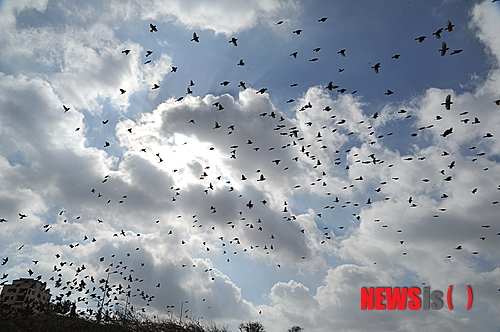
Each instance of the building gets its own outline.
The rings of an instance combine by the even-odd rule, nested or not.
[[[37,310],[48,305],[51,297],[50,290],[46,288],[46,283],[34,279],[24,278],[13,280],[12,285],[4,285],[0,294],[0,307],[4,309],[32,309]]]

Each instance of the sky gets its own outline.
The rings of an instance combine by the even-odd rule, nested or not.
[[[239,322],[259,321],[270,331],[285,331],[296,324],[306,331],[436,331],[500,331],[500,202],[500,106],[494,102],[500,99],[500,2],[455,0],[424,1],[174,0],[115,0],[105,1],[0,0],[0,274],[2,283],[31,276],[47,282],[53,296],[77,301],[80,312],[96,312],[107,276],[111,290],[106,298],[108,309],[123,306],[158,317],[183,316],[228,326],[235,332]],[[445,292],[453,285],[453,310],[360,310],[360,287],[428,287]],[[467,285],[474,290],[472,310],[467,310]]]

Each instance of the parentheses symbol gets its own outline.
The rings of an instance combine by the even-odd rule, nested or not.
[[[451,284],[448,289],[447,296],[447,303],[449,310],[453,310],[452,299],[452,291],[453,287]]]
[[[467,310],[470,310],[472,306],[473,300],[473,296],[472,289],[470,285],[467,286],[468,296],[468,301]]]

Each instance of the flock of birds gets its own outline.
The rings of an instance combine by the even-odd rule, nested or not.
[[[56,302],[70,299],[86,305],[80,309],[81,314],[96,315],[101,307],[110,308],[124,302],[133,310],[145,311],[154,299],[156,295],[149,295],[141,285],[145,280],[135,274],[146,264],[142,262],[139,267],[132,268],[133,252],[115,254],[99,257],[97,265],[102,265],[102,275],[98,276],[86,274],[87,267],[83,264],[65,261],[60,253],[54,253],[57,262],[54,266],[50,277],[38,275],[34,278],[41,280],[47,279],[53,283],[53,292],[59,292],[55,297]],[[282,149],[295,149],[297,155],[290,161],[275,158],[270,161],[277,166],[285,166],[282,171],[287,171],[300,160],[305,161],[311,165],[311,174],[323,174],[309,185],[325,187],[325,195],[331,195],[326,181],[327,173],[321,170],[322,162],[314,153],[310,147],[330,148],[323,143],[323,138],[344,130],[347,119],[336,119],[335,115],[330,115],[331,107],[327,106],[321,110],[330,117],[331,124],[320,129],[312,141],[307,142],[304,130],[294,125],[287,126],[285,117],[276,112],[264,112],[259,114],[263,121],[268,121],[280,140],[288,139],[287,143],[281,146]],[[244,207],[232,221],[228,221],[225,226],[211,225],[211,230],[220,232],[218,250],[224,255],[235,254],[252,250],[262,250],[267,254],[273,253],[275,240],[279,235],[270,232],[270,221],[258,219],[254,221],[247,220],[246,213],[259,205],[267,206],[266,196],[257,202],[251,200],[245,201]],[[209,183],[203,191],[207,195],[221,187],[222,175],[210,174],[210,166],[206,166],[199,178]],[[341,200],[336,196],[324,209],[356,207],[372,204],[375,199],[369,196],[361,203]],[[244,243],[241,236],[234,236],[227,230],[234,230],[245,226],[244,232],[261,232],[262,243],[256,244]],[[373,154],[363,157],[353,153],[356,163],[381,165],[385,162]],[[240,181],[265,181],[268,177],[258,168],[255,176],[242,174]],[[455,161],[450,161],[447,167],[440,172],[444,181],[453,181],[453,174],[449,174],[457,165]],[[68,244],[68,248],[75,249],[86,243],[99,242],[96,238],[85,234],[80,242]],[[290,221],[296,220],[286,200],[282,207],[283,219]],[[452,33],[454,26],[448,19],[446,26],[437,30],[432,35],[441,40],[443,31]],[[339,155],[335,160],[335,166],[342,166],[342,153],[345,159],[352,149],[343,151],[335,150],[331,153]],[[323,86],[326,90],[341,93],[348,91],[330,81]],[[114,234],[112,238],[131,236],[141,237],[141,234],[122,229]],[[468,112],[463,112],[461,121],[464,125],[473,124],[480,124],[481,120],[474,116],[472,120],[466,117]],[[228,193],[234,192],[243,198],[236,185],[227,180],[224,184]],[[321,244],[333,238],[336,234],[324,226]],[[228,159],[237,159],[237,151],[243,147],[236,145],[230,145]],[[266,149],[256,145],[252,139],[248,139],[245,145],[257,153]],[[452,111],[452,96],[448,95],[441,104],[446,111]],[[106,200],[106,204],[110,204],[113,199],[105,198],[96,187],[88,190],[98,198]],[[182,189],[171,187],[172,194],[171,203],[175,204],[181,194]],[[384,135],[374,136],[373,127],[367,126],[368,134],[375,139],[369,144],[375,145]],[[29,276],[34,276],[39,259],[32,260],[33,266],[26,271]],[[444,57],[450,49],[444,40],[438,52]],[[203,227],[196,214],[192,218],[192,227]],[[60,227],[61,223],[43,225],[43,231],[48,232],[54,227]],[[303,112],[314,108],[310,101],[296,111]],[[218,101],[213,104],[215,112],[224,111],[224,106]],[[419,204],[410,196],[407,201],[410,208],[416,208]],[[449,127],[441,135],[444,139],[453,133],[454,127]],[[354,187],[356,182],[364,180],[361,174],[353,183],[341,189],[346,190]],[[194,81],[190,79],[186,95],[193,94]],[[124,194],[117,200],[118,204],[126,204],[129,195]],[[201,43],[201,37],[194,31],[191,42]],[[383,66],[380,62],[371,67],[377,75]],[[213,131],[225,128],[219,121],[214,121]],[[98,185],[103,186],[113,178],[107,174]],[[382,189],[390,180],[380,182],[380,186],[374,190],[378,195]],[[234,124],[229,124],[226,135],[230,135],[236,130]],[[149,24],[150,33],[159,33],[157,25]],[[147,51],[145,65],[152,63],[150,57],[154,51]],[[233,37],[227,42],[238,48],[238,38]],[[208,241],[202,241],[206,252],[213,250]],[[336,53],[343,57],[349,56],[348,50],[342,49]],[[189,125],[208,125],[191,118]],[[71,267],[74,274],[68,279],[65,267]],[[152,152],[157,158],[159,164],[165,161],[159,153]],[[197,267],[193,262],[184,262],[181,267]],[[410,117],[405,110],[399,110],[403,120]],[[217,214],[218,207],[212,205],[209,209],[211,214]],[[145,283],[156,284],[156,288],[161,288],[161,282],[149,280]],[[414,39],[420,43],[424,42],[427,36],[420,36]],[[247,90],[247,83],[240,81],[237,86]],[[1,266],[6,266],[9,262],[9,257],[4,257]],[[448,54],[453,55],[461,53],[463,49],[456,49]],[[255,92],[263,95],[268,88],[261,88]],[[245,61],[241,58],[236,65],[245,67]],[[64,113],[70,112],[71,107],[62,105]],[[25,213],[19,213],[19,219],[30,218]],[[139,301],[130,302],[135,298],[141,299],[143,305],[138,308]],[[120,51],[126,56],[130,54],[130,48]],[[317,23],[325,23],[328,17],[321,17]],[[297,29],[291,32],[299,36],[303,30]],[[485,133],[484,140],[493,137],[492,133]],[[303,128],[313,127],[313,122],[307,122]],[[59,215],[62,219],[67,212],[61,209]],[[492,225],[481,225],[481,229],[488,230]],[[463,244],[453,248],[458,251],[464,249]],[[397,60],[402,56],[396,53],[391,59]],[[306,228],[296,230],[301,234],[306,234]],[[6,281],[9,275],[4,273],[0,279]],[[298,58],[298,51],[289,54],[294,58]],[[189,239],[182,239],[179,245],[185,245]],[[432,128],[433,124],[418,129],[425,130]],[[110,143],[106,140],[102,148],[110,147]],[[443,150],[442,157],[447,158],[450,154]],[[472,188],[471,195],[476,194],[479,188]],[[362,217],[354,212],[353,216],[359,221]],[[160,84],[154,84],[151,89],[160,89]],[[435,121],[443,120],[443,116],[436,115]],[[124,88],[120,88],[118,93],[123,94],[127,92]],[[173,311],[176,305],[170,305],[166,309]],[[221,86],[227,86],[231,82],[222,81]],[[141,153],[151,153],[145,148],[141,148]],[[178,68],[173,66],[170,72],[175,73]],[[370,119],[377,120],[378,111]],[[1,218],[0,223],[8,223],[7,219]],[[411,162],[414,158],[408,157],[403,160]],[[273,151],[276,147],[267,147],[267,151]],[[302,184],[296,184],[293,189],[299,189]],[[322,49],[318,47],[312,50],[317,53]],[[173,235],[173,230],[169,230],[166,236]],[[175,99],[181,103],[185,96]],[[206,268],[205,272],[210,274],[212,268]],[[102,121],[103,126],[109,123],[107,119]],[[500,107],[500,99],[493,102]],[[307,257],[302,255],[296,258],[303,260]],[[393,91],[387,90],[386,95],[392,95]],[[132,135],[133,127],[126,129]],[[341,225],[337,227],[341,231],[346,227]],[[417,161],[423,161],[426,157],[419,157]],[[323,213],[317,213],[316,217],[321,218]],[[444,193],[441,198],[445,199],[449,196]],[[284,21],[279,21],[275,25],[282,25]],[[398,241],[402,245],[406,242],[402,239]],[[485,241],[487,236],[482,236],[480,240]],[[478,153],[477,157],[484,156],[484,153]],[[416,137],[418,133],[411,133],[412,137]],[[319,58],[311,58],[312,63]],[[429,183],[429,178],[421,180]],[[77,216],[74,220],[79,220],[82,216]],[[104,223],[99,218],[96,223]],[[67,217],[62,224],[69,222]],[[477,256],[478,250],[471,253]],[[446,212],[443,207],[439,213]],[[400,179],[393,177],[392,182]],[[477,148],[470,146],[470,151]],[[437,212],[433,217],[440,217]],[[24,244],[17,249],[24,249]],[[386,137],[394,134],[389,132]],[[400,228],[397,233],[403,233]],[[140,251],[138,246],[134,251]],[[172,173],[179,171],[175,168]],[[383,228],[389,227],[384,223]],[[281,262],[277,267],[282,268]],[[491,203],[498,204],[498,200]],[[159,218],[155,223],[160,223]]]

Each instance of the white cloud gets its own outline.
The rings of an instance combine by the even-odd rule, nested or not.
[[[0,217],[8,219],[0,235],[6,254],[20,263],[5,266],[11,276],[26,276],[28,268],[45,277],[53,275],[53,265],[59,265],[65,277],[74,277],[76,268],[85,263],[86,269],[79,277],[104,275],[112,262],[112,284],[129,283],[156,297],[147,312],[160,315],[171,304],[178,313],[180,301],[191,300],[186,307],[194,315],[234,323],[249,319],[262,319],[267,327],[279,331],[296,324],[315,331],[346,330],[430,330],[438,324],[444,330],[467,330],[472,323],[460,312],[407,313],[365,312],[359,311],[359,287],[398,285],[404,282],[426,283],[440,290],[453,283],[459,290],[471,283],[478,306],[498,312],[497,297],[490,291],[500,280],[496,248],[498,204],[493,203],[498,192],[499,174],[498,106],[493,103],[500,88],[497,62],[483,84],[472,93],[432,88],[404,104],[418,133],[405,153],[390,148],[389,140],[407,141],[402,137],[379,137],[387,124],[399,124],[406,117],[388,105],[375,120],[365,113],[368,106],[350,94],[332,98],[323,86],[312,87],[298,100],[295,118],[288,118],[270,102],[270,96],[249,88],[234,97],[228,94],[185,97],[182,101],[166,100],[153,110],[145,109],[130,119],[125,116],[134,94],[154,102],[158,96],[150,87],[163,81],[173,61],[165,53],[144,66],[144,48],[136,42],[120,40],[117,30],[109,26],[118,18],[132,20],[138,12],[144,20],[173,21],[193,29],[213,29],[216,33],[233,34],[275,18],[297,4],[282,1],[210,2],[151,1],[146,4],[130,2],[117,8],[98,24],[91,18],[98,10],[90,4],[71,14],[79,22],[73,26],[19,28],[14,19],[23,9],[47,10],[47,2],[9,3],[3,14],[7,32],[2,38],[4,67],[15,72],[18,67],[6,64],[19,55],[21,63],[35,62],[42,67],[26,69],[23,75],[0,75],[0,123]],[[270,304],[255,306],[243,297],[241,289],[213,262],[231,260],[227,264],[244,264],[246,258],[284,272],[266,297]],[[351,226],[347,232],[327,242],[314,208],[300,206],[304,196],[318,205],[329,198],[326,193],[359,203],[360,213],[340,212],[338,219]],[[93,147],[93,128],[87,127],[91,117],[99,114],[108,100],[113,111],[123,111],[111,133],[125,153],[116,159],[100,147]],[[472,24],[495,59],[500,53],[493,27],[498,24],[485,1],[472,9]],[[294,280],[292,273],[309,276],[324,270],[327,276],[314,288]],[[450,93],[453,106],[448,112],[441,104]],[[457,293],[457,305],[465,303],[465,294]],[[138,296],[133,301],[137,307],[147,304]],[[443,138],[442,133],[452,126],[453,134]],[[332,268],[331,260],[343,260],[338,266]],[[129,55],[121,54],[122,49],[132,49]],[[63,104],[72,108],[64,114]],[[20,221],[18,213],[29,215]],[[225,108],[217,111],[216,101]],[[120,96],[119,87],[128,91]]]
[[[278,18],[282,18],[283,13],[298,9],[297,4],[293,1],[278,0],[266,1],[260,0],[244,1],[240,0],[236,1],[225,0],[215,1],[188,1],[168,0],[164,1],[160,0],[154,0],[145,3],[141,3],[141,18],[145,20],[169,20],[173,19],[177,22],[191,29],[208,29],[228,35],[252,28],[260,21],[268,22],[271,17],[274,21]]]

